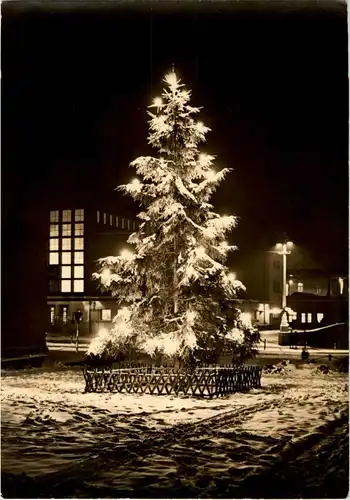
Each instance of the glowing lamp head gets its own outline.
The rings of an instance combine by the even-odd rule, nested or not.
[[[283,247],[283,244],[282,243],[278,243],[276,244],[276,248],[278,251],[282,251]]]
[[[133,253],[130,251],[126,249],[122,251],[120,255],[122,259],[129,261],[132,260],[133,256]]]
[[[291,241],[289,241],[286,243],[287,249],[291,249],[293,246],[293,242]]]

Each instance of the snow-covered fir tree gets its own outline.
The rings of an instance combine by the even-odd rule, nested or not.
[[[98,271],[95,276],[105,288],[111,290],[120,306],[111,331],[93,340],[89,350],[90,354],[112,356],[128,353],[170,357],[185,361],[215,362],[224,349],[232,352],[233,360],[243,360],[253,354],[257,333],[251,326],[242,322],[239,312],[230,302],[243,287],[225,265],[227,254],[236,248],[227,243],[226,236],[236,224],[235,216],[220,216],[209,202],[213,192],[229,172],[227,167],[217,172],[213,165],[214,157],[199,150],[199,145],[204,142],[209,128],[196,118],[201,109],[190,105],[190,93],[176,76],[174,71],[163,78],[166,86],[161,98],[157,98],[149,109],[149,144],[158,150],[158,156],[141,156],[132,162],[138,177],[128,184],[119,187],[143,208],[138,217],[141,221],[138,230],[129,237],[128,243],[134,246],[134,251],[100,259]]]

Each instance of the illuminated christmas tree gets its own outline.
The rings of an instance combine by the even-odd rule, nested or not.
[[[237,222],[235,216],[221,216],[213,211],[213,207],[209,202],[211,195],[229,172],[227,167],[217,172],[213,165],[214,157],[199,151],[199,145],[204,141],[209,128],[196,119],[200,109],[189,105],[190,93],[180,81],[173,71],[163,79],[166,85],[161,98],[157,98],[151,106],[148,143],[158,150],[158,157],[142,156],[130,163],[136,170],[138,178],[119,188],[131,196],[144,209],[137,215],[141,222],[138,230],[129,237],[128,243],[134,246],[134,253],[125,252],[119,256],[102,258],[95,276],[104,288],[111,290],[121,308],[115,318],[112,331],[96,338],[91,344],[89,353],[114,356],[123,352],[146,353],[152,356],[161,355],[189,361],[215,362],[224,349],[232,352],[234,359],[244,360],[253,354],[256,331],[240,319],[239,311],[230,305],[230,299],[237,298],[237,291],[245,288],[225,266],[226,254],[236,248],[227,243],[225,238]]]

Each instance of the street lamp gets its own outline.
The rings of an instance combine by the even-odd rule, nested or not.
[[[282,311],[280,327],[280,331],[283,332],[289,331],[289,326],[286,309],[287,303],[287,255],[291,254],[291,249],[294,244],[290,241],[283,243],[279,243],[276,245],[277,253],[282,256]]]

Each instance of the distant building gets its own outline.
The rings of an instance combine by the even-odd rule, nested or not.
[[[98,287],[98,282],[91,277],[96,270],[98,258],[120,254],[122,250],[128,247],[126,242],[130,234],[138,228],[138,222],[134,219],[100,210],[73,207],[61,209],[55,208],[50,211],[47,227],[48,297],[48,332],[66,335],[73,335],[76,329],[74,312],[81,311],[83,319],[79,325],[80,334],[87,335],[95,335],[100,328],[110,329],[113,318],[117,311],[116,302],[109,293],[103,293]]]
[[[287,283],[286,287],[288,312],[290,324],[297,328],[310,328],[348,320],[346,311],[348,299],[348,278],[345,274],[330,273],[317,264],[310,256],[305,248],[294,245],[287,259]],[[253,305],[256,300],[256,307],[252,313],[254,322],[261,325],[271,325],[278,328],[280,318],[282,299],[282,256],[273,248],[266,251],[256,252],[240,260],[237,266],[238,277],[246,287],[248,297]]]

